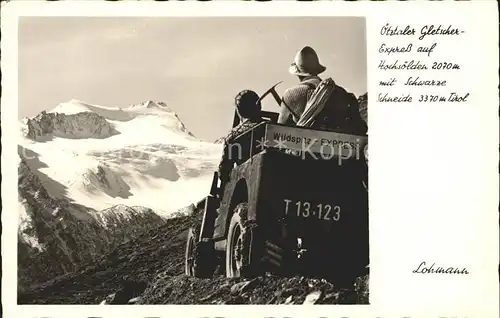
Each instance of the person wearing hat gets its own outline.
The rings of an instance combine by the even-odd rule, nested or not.
[[[297,76],[300,82],[299,84],[286,90],[283,95],[282,100],[286,107],[281,107],[278,122],[282,124],[295,124],[300,116],[303,112],[306,105],[307,101],[313,92],[315,88],[322,80],[318,75],[324,72],[327,68],[320,63],[317,53],[315,50],[309,46],[305,46],[299,51],[297,53],[294,60],[289,69],[290,74]]]
[[[294,60],[289,69],[290,73],[297,76],[300,82],[299,84],[284,91],[282,99],[282,105],[278,119],[278,123],[289,125],[295,125],[302,114],[308,101],[315,89],[322,80],[318,75],[325,71],[326,67],[321,64],[315,50],[308,46],[304,46],[296,55]],[[340,110],[335,117],[328,117],[327,127],[331,128],[335,127],[335,131],[364,135],[367,131],[367,124],[361,117],[359,111],[359,105],[356,97],[337,84],[335,84],[336,88],[336,92],[335,96],[337,107],[341,105],[346,106],[338,108]]]
[[[239,118],[239,124],[232,128],[229,134],[225,138],[222,158],[219,165],[218,174],[222,182],[228,181],[230,173],[232,169],[234,161],[239,158],[233,158],[236,154],[231,153],[231,144],[237,136],[249,130],[258,124],[263,121],[261,114],[261,109],[262,109],[258,94],[251,90],[246,89],[238,93],[235,98],[236,112]]]

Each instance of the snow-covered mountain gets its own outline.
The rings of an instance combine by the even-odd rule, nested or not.
[[[175,113],[165,103],[149,101],[123,109],[98,106],[74,100],[61,104],[52,110],[24,120],[20,125],[19,154],[19,280],[20,287],[42,282],[46,279],[73,271],[82,263],[96,260],[104,253],[152,228],[159,226],[170,216],[178,215],[178,211],[190,211],[189,207],[208,193],[214,170],[217,166],[222,149],[220,145],[200,140],[190,133]]]
[[[86,104],[79,101],[73,100],[61,104],[49,112],[44,112],[33,118],[25,120],[22,126],[23,136],[20,142],[20,155],[41,179],[50,195],[57,198],[66,197],[80,204],[99,210],[118,204],[146,206],[165,217],[206,195],[209,188],[213,172],[220,158],[222,146],[198,140],[190,133],[174,112],[163,103],[157,103],[150,101],[127,108],[109,108]]]

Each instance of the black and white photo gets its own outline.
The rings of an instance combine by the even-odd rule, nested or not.
[[[18,300],[20,304],[231,304],[368,303],[368,271],[369,267],[366,54],[365,17],[201,18],[23,17],[19,24],[19,171]]]
[[[2,316],[28,318],[104,317],[218,317],[332,317],[498,317],[498,161],[498,12],[491,1],[11,1],[1,3],[1,96]]]

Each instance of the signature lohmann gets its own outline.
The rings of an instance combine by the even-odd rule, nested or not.
[[[461,268],[457,267],[449,266],[448,267],[436,265],[436,263],[431,264],[424,261],[422,262],[421,262],[417,268],[412,271],[412,273],[421,274],[469,274],[469,272],[465,267]]]

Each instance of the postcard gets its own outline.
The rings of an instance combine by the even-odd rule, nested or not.
[[[311,2],[199,1],[100,1],[70,2],[13,1],[2,4],[2,126],[2,316],[11,317],[379,317],[489,318],[499,316],[499,194],[498,13],[495,1],[315,1]]]

